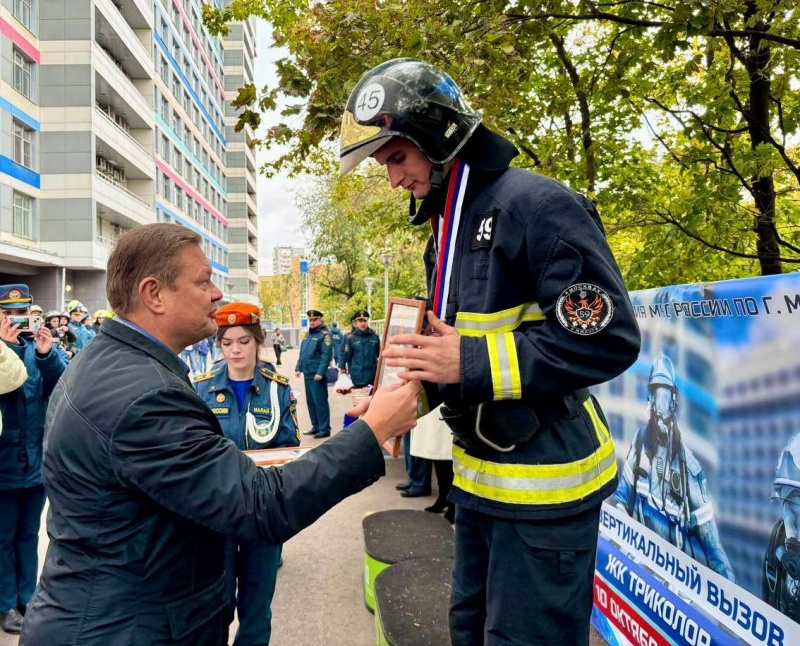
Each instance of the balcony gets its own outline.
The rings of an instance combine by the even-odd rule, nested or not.
[[[96,0],[95,7],[95,41],[99,44],[115,58],[122,62],[128,74],[134,78],[152,78],[153,63],[151,50],[143,44],[127,17],[123,15],[122,9],[110,0]],[[143,30],[149,28],[146,22],[136,10],[132,15],[128,12],[130,19]],[[129,3],[127,7],[134,7],[134,3]]]
[[[115,96],[120,103],[128,107],[128,120],[132,128],[136,127],[138,122],[151,130],[154,126],[154,117],[152,105],[145,97],[137,86],[136,82],[128,73],[121,63],[95,41],[92,45],[92,55],[95,72],[95,83],[97,96],[101,98],[105,95],[110,96]],[[146,81],[150,86],[152,86],[152,81]]]
[[[148,201],[128,188],[122,181],[107,172],[98,169],[95,173],[93,184],[93,196],[96,200],[98,212],[106,219],[127,228],[134,228],[141,225],[152,223],[156,221],[155,210]]]
[[[257,206],[255,199],[253,195],[247,192],[246,197],[246,203],[248,208],[248,212],[252,214],[253,216],[257,216],[258,213]]]
[[[100,107],[96,104],[93,127],[95,135],[99,139],[98,150],[113,151],[114,156],[119,156],[125,159],[125,166],[134,166],[138,173],[134,172],[133,167],[127,175],[133,174],[137,179],[155,179],[155,166],[152,153],[135,139],[123,117],[110,106]],[[142,131],[152,139],[152,131],[144,130]]]

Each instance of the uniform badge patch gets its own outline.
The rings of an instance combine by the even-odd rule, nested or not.
[[[569,286],[559,297],[556,306],[556,315],[561,325],[566,329],[576,334],[585,335],[595,334],[605,328],[611,320],[613,315],[613,303],[605,291],[594,285],[582,283]]]
[[[491,248],[494,219],[496,214],[497,209],[493,209],[487,212],[479,214],[476,223],[476,227],[473,233],[471,244],[471,250],[487,249]]]
[[[228,315],[228,322],[231,326],[232,325],[236,322],[236,315],[232,313]]]
[[[221,403],[225,401],[225,395],[220,393],[216,397],[216,401],[219,403]]]

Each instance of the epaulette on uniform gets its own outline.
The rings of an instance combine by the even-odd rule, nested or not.
[[[192,377],[192,383],[197,383],[208,380],[217,376],[221,369],[225,369],[225,365],[214,367],[209,371],[198,373]]]
[[[286,377],[266,368],[261,368],[261,374],[266,378],[278,382],[279,384],[288,385],[290,380]]]
[[[192,377],[192,383],[197,383],[208,380],[214,377],[214,373],[212,370],[207,372],[198,373]]]

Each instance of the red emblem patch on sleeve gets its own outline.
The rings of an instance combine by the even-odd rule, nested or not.
[[[595,334],[605,328],[611,320],[613,315],[613,303],[605,291],[594,285],[582,283],[570,286],[560,295],[556,304],[556,314],[560,324],[569,331],[576,334],[585,335]]]

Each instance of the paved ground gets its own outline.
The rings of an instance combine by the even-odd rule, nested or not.
[[[393,487],[406,479],[401,459],[387,462],[387,476],[368,489],[350,498],[332,510],[312,526],[288,542],[284,548],[284,564],[279,573],[276,595],[273,604],[273,643],[277,646],[315,646],[325,644],[348,646],[371,646],[375,644],[374,617],[364,606],[362,565],[363,547],[361,523],[364,516],[378,510],[396,508],[421,509],[431,503],[432,498],[403,499]],[[349,406],[349,398],[338,395],[330,390],[333,433],[340,429],[343,413]],[[296,349],[284,354],[284,364],[278,370],[290,377],[295,390],[302,391],[302,379],[295,379],[292,371],[297,355]],[[304,396],[300,395],[298,408],[301,431],[310,427]],[[0,646],[16,646],[18,639],[0,632]],[[45,554],[47,539],[44,523],[40,537],[40,560]],[[603,641],[593,635],[592,646],[601,646]],[[313,445],[320,442],[304,438],[304,444]]]

